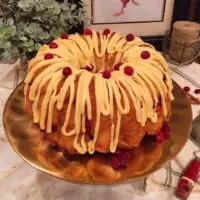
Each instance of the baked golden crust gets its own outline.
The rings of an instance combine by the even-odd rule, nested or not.
[[[168,98],[167,105],[168,115],[166,119],[162,113],[162,108],[160,107],[157,108],[158,119],[156,123],[154,123],[148,120],[143,128],[140,123],[137,122],[136,117],[135,109],[133,104],[131,104],[131,108],[129,113],[127,115],[123,115],[122,118],[119,138],[118,147],[126,149],[131,149],[134,147],[138,147],[145,134],[154,135],[158,133],[162,126],[164,122],[169,120],[171,111],[171,102]],[[46,138],[49,142],[53,144],[58,144],[59,148],[72,154],[78,153],[73,145],[74,137],[76,136],[64,136],[60,131],[61,125],[64,123],[66,110],[69,100],[69,93],[65,99],[65,105],[61,111],[55,108],[53,113],[54,117],[53,120],[53,125],[57,130],[52,133],[46,134]],[[98,137],[96,143],[95,147],[95,151],[103,153],[109,153],[110,137],[110,131],[111,121],[110,117],[101,115],[101,119]],[[95,126],[95,117],[91,120],[86,120],[86,140],[92,139]],[[93,116],[96,116],[95,109],[96,105],[94,89],[94,84],[95,83],[91,82],[90,87],[90,92],[91,102],[93,109]],[[74,101],[68,127],[69,130],[73,128],[75,123],[74,120],[75,114],[74,116],[75,111],[76,101]],[[32,107],[33,102],[28,98],[29,89],[28,91],[26,101],[26,110],[31,116],[33,112]],[[38,107],[40,107],[46,91],[46,86],[45,86],[41,95],[39,102]],[[58,90],[59,91],[62,85],[60,83]],[[116,115],[114,115],[114,123],[116,120]],[[114,103],[115,107],[114,111],[117,109]]]

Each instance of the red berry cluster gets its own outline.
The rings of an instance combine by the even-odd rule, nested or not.
[[[190,87],[186,86],[184,88],[183,86],[183,90],[186,92],[189,92],[190,91]]]
[[[134,71],[134,69],[130,66],[126,66],[124,69],[124,73],[129,76],[133,75]]]
[[[141,53],[141,57],[142,59],[146,59],[150,58],[150,53],[147,51],[142,51]]]
[[[108,79],[111,77],[111,72],[108,70],[104,70],[102,73],[103,78]]]
[[[130,76],[134,74],[134,69],[130,66],[126,66],[124,69],[124,73],[129,76]],[[124,63],[120,62],[114,65],[114,70],[118,71],[123,64]]]
[[[66,33],[62,33],[61,35],[61,39],[68,39],[68,34]]]
[[[55,56],[54,55],[50,53],[48,53],[44,55],[44,59],[46,60],[51,59]]]
[[[189,86],[185,86],[184,88],[183,86],[183,90],[186,92],[190,92],[190,87]],[[200,94],[200,89],[195,89],[194,92],[196,94]]]
[[[134,73],[134,69],[130,66],[126,66],[124,69],[124,73],[129,76],[132,76]],[[108,79],[111,77],[111,71],[107,70],[104,70],[102,73],[103,78]],[[124,63],[119,62],[121,63],[117,63],[114,67],[114,70],[119,71],[120,66]]]
[[[134,40],[134,35],[133,34],[129,34],[126,36],[126,40],[129,42]]]
[[[49,48],[54,49],[58,47],[57,43],[53,42],[52,41],[49,45]]]
[[[161,129],[156,136],[156,139],[157,143],[161,144],[164,140],[169,138],[171,134],[171,128],[167,125],[169,124],[164,123]]]
[[[84,34],[87,36],[92,36],[92,30],[88,28],[87,27],[84,31]]]
[[[126,168],[128,165],[129,160],[133,157],[132,156],[130,150],[127,150],[117,149],[115,153],[113,155],[111,159],[111,164],[114,169]]]
[[[114,65],[114,70],[118,71],[121,66],[123,63],[121,62],[118,63]]]
[[[65,67],[63,70],[63,76],[66,77],[66,78],[72,74],[72,71],[70,67]]]
[[[106,28],[105,30],[104,28],[103,35],[107,36],[111,33],[110,29]]]
[[[87,65],[83,68],[87,70],[87,71],[91,71],[89,72],[93,71],[93,67],[94,68],[91,64],[90,66],[88,65]]]
[[[200,94],[200,89],[195,89],[194,92],[196,94]]]

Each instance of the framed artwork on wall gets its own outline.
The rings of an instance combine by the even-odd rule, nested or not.
[[[92,0],[92,6],[91,4],[92,13],[91,17],[93,26],[94,25],[103,24],[116,24],[137,23],[159,22],[164,22],[164,18],[165,10],[166,0],[153,0],[147,7],[147,3],[143,0],[121,0],[117,1],[112,0],[108,1],[104,0],[99,1],[97,0]],[[107,5],[110,4],[110,6]]]
[[[170,29],[173,23],[178,20],[193,21],[200,22],[200,14],[199,10],[200,6],[200,0],[159,0],[159,5],[152,4],[153,0],[149,1],[145,0],[135,0],[137,1],[128,0],[124,1],[126,4],[122,4],[122,0],[72,0],[78,4],[76,5],[82,5],[79,3],[84,2],[84,9],[86,14],[85,19],[85,23],[72,29],[69,33],[74,33],[76,32],[83,33],[84,28],[89,27],[93,28],[96,30],[101,30],[106,27],[110,28],[114,31],[127,32],[131,32],[138,36],[142,36],[143,40],[150,43],[155,46],[158,50],[162,50],[162,44],[166,31]],[[112,19],[114,14],[118,14],[122,21],[119,23],[120,19],[115,23],[108,21]],[[135,20],[134,18],[129,16],[130,13],[136,16],[133,12],[134,10],[141,11]],[[108,19],[107,19],[101,14],[104,13],[105,8],[110,13]],[[105,5],[102,7],[97,8],[97,5]],[[144,17],[145,10],[149,11]],[[130,17],[125,18],[123,14]],[[110,1],[111,2],[114,2],[111,6]],[[103,19],[105,21],[102,23]],[[97,2],[97,4],[93,3]],[[115,8],[115,10],[112,9]],[[122,14],[119,13],[122,12]]]
[[[136,35],[141,36],[153,36],[164,35],[166,31],[170,29],[173,14],[174,0],[153,0],[149,1],[145,0],[85,0],[86,6],[86,17],[85,26],[90,27],[96,30],[101,30],[107,27],[111,28],[114,31],[120,31],[124,33],[128,33],[130,32]]]

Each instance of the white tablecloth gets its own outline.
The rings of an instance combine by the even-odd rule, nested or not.
[[[174,195],[174,187],[164,188],[158,184],[155,184],[154,181],[157,177],[160,182],[160,178],[155,176],[160,176],[159,173],[162,174],[162,171],[157,172],[148,178],[146,187],[144,187],[144,180],[138,181],[131,183],[108,186],[103,186],[81,185],[63,181],[39,171],[23,161],[13,150],[7,141],[3,130],[2,119],[3,109],[6,101],[12,90],[0,87],[0,160],[0,200],[66,200],[70,199],[73,200],[100,200],[104,199],[115,200],[127,200],[131,199],[138,200],[146,200],[157,199],[168,200],[177,199]],[[189,140],[186,145],[177,157],[184,167],[185,167],[188,161],[192,159],[192,152],[198,148]],[[182,71],[187,72],[188,75],[196,79],[200,84],[200,66],[197,64],[193,64],[181,68]],[[195,88],[184,79],[177,74],[173,73],[172,75],[175,81],[179,83],[181,86],[188,85],[193,89]],[[189,199],[195,200],[200,199],[200,192],[193,192]],[[192,106],[194,118],[198,114],[200,107],[199,105],[197,106]]]

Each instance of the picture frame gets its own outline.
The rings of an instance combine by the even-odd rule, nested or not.
[[[102,1],[96,0],[85,0],[86,8],[86,15],[85,26],[90,27],[95,30],[99,31],[107,27],[108,27],[114,31],[119,31],[125,34],[129,33],[133,33],[138,36],[153,36],[164,35],[169,28],[171,24],[172,15],[173,15],[174,0],[153,0],[149,1],[143,0],[100,0]]]
[[[170,26],[171,29],[171,27],[175,21],[181,20],[192,21],[200,22],[200,11],[199,13],[200,1],[198,0],[174,0],[174,4],[172,18]],[[156,36],[150,35],[146,36],[142,36],[142,38],[144,41],[149,43],[155,46],[157,50],[162,50],[162,45],[165,34],[161,34]],[[72,33],[76,32],[81,33],[83,33],[84,28],[88,27],[87,24],[87,23],[82,24],[82,25],[72,29],[70,32]],[[87,7],[87,2],[90,0],[83,0],[84,2],[84,6]],[[80,3],[81,0],[74,0],[78,3],[76,4]],[[87,9],[89,8],[86,8],[86,19],[87,17]],[[119,28],[118,31],[120,30],[121,31]]]

